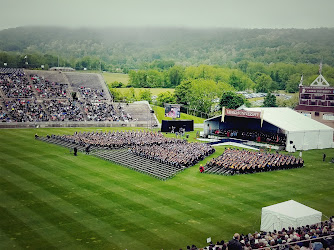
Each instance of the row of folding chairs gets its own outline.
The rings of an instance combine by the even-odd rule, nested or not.
[[[72,150],[75,146],[78,150],[79,151],[84,151],[85,149],[85,147],[83,146],[81,146],[71,142],[65,141],[58,139],[50,137],[39,137],[35,139],[37,139],[45,142],[52,143],[63,147],[72,148]]]
[[[236,174],[236,172],[228,169],[226,169],[219,167],[210,167],[206,166],[205,169],[205,173],[208,173],[222,175],[231,175]]]
[[[185,169],[185,167],[178,167],[171,165],[163,163],[139,156],[135,155],[131,153],[126,149],[105,149],[90,147],[90,154],[98,157],[121,165],[137,171],[151,176],[157,178],[161,180],[166,180],[171,178],[175,176],[179,172]],[[64,147],[72,149],[75,147],[80,151],[85,152],[86,147],[78,145],[72,142],[64,141],[56,138],[48,137],[37,137],[36,139],[49,143],[52,143]]]
[[[132,169],[142,173],[147,174],[154,177],[162,180],[166,180],[175,176],[175,174],[184,169],[182,169],[166,164],[165,164],[149,159],[134,155],[125,149],[118,150],[98,150],[93,152],[92,155],[114,162]]]

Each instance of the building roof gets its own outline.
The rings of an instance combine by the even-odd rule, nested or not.
[[[271,211],[279,214],[283,214],[290,217],[294,218],[298,218],[307,216],[311,216],[315,214],[320,214],[320,217],[322,213],[316,210],[293,200],[283,202],[279,203],[269,206],[261,208],[264,209],[269,210]]]
[[[329,130],[333,131],[332,128],[314,120],[299,113],[295,111],[290,108],[284,107],[261,107],[257,108],[245,108],[245,110],[263,112],[263,120],[269,123],[286,131],[296,132],[299,131],[310,131]],[[217,117],[218,116],[205,120],[208,121]],[[250,117],[245,119],[251,119]]]
[[[263,119],[268,122],[278,127],[287,131],[308,131],[329,130],[333,130],[332,128],[299,113],[295,111],[290,108],[284,107],[278,107],[274,108],[266,107],[260,108],[248,108],[245,110],[255,111],[259,111],[263,110]]]

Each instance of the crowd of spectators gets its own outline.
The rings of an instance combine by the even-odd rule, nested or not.
[[[4,101],[4,104],[8,113],[7,112],[6,115],[7,119],[11,119],[8,121],[15,122],[31,122],[38,121],[36,122],[48,121],[49,118],[42,105],[35,100],[23,99],[12,99],[14,100],[10,100]],[[9,114],[11,118],[8,117],[8,114]]]
[[[0,122],[36,122],[59,121],[94,121],[98,122],[103,121],[132,121],[131,115],[126,112],[119,105],[120,109],[115,109],[113,104],[107,102],[103,90],[93,89],[82,87],[78,88],[83,99],[79,101],[68,93],[69,85],[64,83],[53,82],[36,74],[30,74],[28,78],[22,69],[4,68],[0,68],[0,95],[1,99],[0,108]]]
[[[293,227],[284,228],[279,231],[275,230],[272,232],[260,232],[250,233],[246,235],[235,233],[233,237],[230,241],[226,242],[224,240],[220,241],[215,244],[211,243],[209,246],[202,248],[198,248],[194,245],[186,247],[188,249],[195,250],[200,249],[211,250],[240,250],[263,249],[268,249],[281,250],[285,249],[296,250],[334,250],[334,217],[332,216],[327,220],[318,224],[304,226],[295,228]]]
[[[98,102],[86,101],[87,102],[82,102],[82,105],[88,121],[120,121],[120,117],[118,116],[114,107],[114,105],[110,104],[107,103],[102,101]]]
[[[227,174],[239,174],[259,172],[293,168],[302,167],[304,162],[302,158],[296,158],[295,156],[276,153],[272,153],[256,151],[249,151],[244,149],[240,150],[227,148],[222,155],[209,161],[204,167],[206,172],[210,172],[212,168],[213,169],[220,168],[225,169]]]
[[[7,109],[6,111],[1,105],[0,107],[0,122],[11,122],[11,119],[8,115]]]
[[[84,117],[82,111],[81,113],[80,107],[77,103],[76,101],[71,100],[67,99],[63,100],[54,100],[50,99],[52,100],[44,100],[43,103],[46,108],[46,109],[50,114],[50,121],[84,121]]]
[[[285,145],[286,143],[286,134],[268,132],[251,130],[246,130],[226,129],[221,129],[219,130],[215,130],[214,133],[216,135],[246,140],[253,141],[261,142],[270,143],[278,145]]]
[[[93,89],[86,87],[79,87],[78,90],[81,95],[84,99],[98,100],[102,99],[106,99],[104,93],[103,89],[99,90],[100,89]]]
[[[27,77],[22,72],[18,70],[19,71],[11,71],[11,73],[7,72],[8,73],[0,73],[0,86],[3,92],[7,98],[32,98],[34,94],[32,85],[29,81]]]
[[[55,99],[60,98],[66,98],[67,96],[67,92],[68,84],[61,83],[55,82],[51,82],[48,80],[35,74],[31,74],[30,77],[33,83],[38,95],[42,98],[48,99],[53,98]]]

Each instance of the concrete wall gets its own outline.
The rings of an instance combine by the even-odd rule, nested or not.
[[[24,122],[26,123],[18,122],[14,122],[8,123],[2,122],[4,123],[0,123],[0,129],[3,128],[35,128],[40,127],[38,128],[67,127],[143,127],[147,128],[149,123],[145,122]]]

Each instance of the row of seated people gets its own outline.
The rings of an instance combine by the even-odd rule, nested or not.
[[[130,114],[125,112],[125,111],[121,105],[120,102],[117,106],[118,112],[119,110],[120,116],[123,118],[121,119],[127,122],[134,120]]]
[[[227,242],[223,240],[219,241],[215,244],[212,243],[208,246],[200,249],[211,250],[242,250],[263,249],[284,250],[282,249],[290,250],[326,250],[324,249],[333,250],[334,248],[334,218],[332,215],[329,219],[318,224],[304,226],[295,228],[293,227],[283,228],[279,231],[275,230],[272,232],[258,232],[246,234],[246,235],[235,233],[232,239]],[[190,246],[187,246],[187,249],[195,250],[199,249],[194,245]]]
[[[7,100],[3,102],[3,103],[6,108],[6,110],[1,110],[1,114],[0,115],[5,119],[2,119],[2,122],[44,122],[49,120],[49,117],[45,111],[45,110],[42,105],[35,100],[19,99],[16,99],[12,100]]]
[[[24,75],[24,72],[22,68],[14,68],[0,67],[0,74],[15,75]]]
[[[39,77],[39,76],[35,74],[31,74],[30,77],[38,94],[40,98],[47,99],[52,99],[65,98],[69,96],[67,94],[68,84],[60,83],[56,82],[52,82],[48,80],[43,77]]]
[[[197,143],[189,143],[185,140],[164,137],[161,132],[141,131],[113,131],[111,132],[77,132],[72,135],[51,135],[51,138],[60,140],[81,146],[87,148],[109,148],[113,149],[122,148],[128,148],[129,152],[143,157],[148,158],[164,163],[180,167],[183,166],[188,167],[193,165],[215,151],[213,147],[207,144]]]
[[[286,136],[285,134],[266,132],[262,131],[248,130],[227,129],[219,129],[221,130],[216,130],[215,129],[214,134],[226,137],[236,138],[246,140],[253,141],[270,143],[280,145],[285,145],[286,143]]]
[[[2,106],[0,106],[0,122],[11,122],[11,118],[9,116],[7,110],[6,112]]]
[[[11,99],[2,101],[3,106],[0,110],[0,118],[2,122],[36,122],[59,121],[128,121],[129,117],[125,119],[121,116],[116,114],[115,110],[112,104],[104,102],[93,103],[89,101],[84,102],[78,101],[74,101],[70,99],[53,99],[43,100],[42,102],[35,99]],[[132,117],[127,114],[123,114],[130,117]]]
[[[35,89],[39,97],[44,99],[48,99],[52,98],[56,99],[69,97],[67,92],[68,84],[55,82],[52,82],[39,76],[35,74],[30,75],[31,83],[25,74],[18,74],[0,73],[0,86],[5,94],[7,98],[27,98],[36,97],[33,90]],[[106,99],[103,89],[93,89],[86,87],[79,87],[78,90],[81,95],[83,99],[90,100],[102,100]]]
[[[7,98],[30,98],[34,96],[33,87],[33,86],[29,81],[27,77],[23,74],[17,73],[7,74],[9,73],[4,73],[0,74],[0,87]]]
[[[302,167],[304,163],[302,158],[296,158],[295,156],[275,153],[262,152],[258,151],[252,151],[227,148],[222,155],[212,159],[206,164],[204,168],[207,173],[214,169],[220,168],[226,170],[226,174],[238,174],[259,172],[293,168]]]
[[[43,103],[45,106],[50,115],[50,121],[84,121],[84,116],[77,102],[73,101],[69,99],[67,100],[44,100]]]
[[[113,149],[128,148],[135,145],[148,145],[168,143],[171,143],[176,139],[172,138],[165,138],[161,132],[155,132],[140,130],[133,130],[131,131],[125,131],[93,132],[76,132],[72,135],[51,135],[52,138],[57,139],[79,145],[84,147],[89,146],[97,148],[108,148]]]
[[[89,110],[90,102],[89,97],[94,98],[98,96],[103,98],[103,90],[92,90],[88,88],[80,88],[81,92],[86,94],[83,101],[74,105],[72,101],[66,100],[57,101],[56,99],[68,98],[68,84],[59,83],[55,82],[51,82],[35,74],[30,75],[31,81],[27,78],[22,69],[12,69],[0,68],[0,86],[4,94],[4,98],[10,98],[9,103],[5,104],[5,109],[1,110],[0,117],[1,121],[6,122],[22,122],[31,121],[35,122],[46,121],[80,121],[84,120],[84,116],[80,110],[80,106],[86,106],[84,110],[88,121],[130,121],[132,117],[124,112],[117,116],[112,104],[102,103]],[[47,111],[51,114],[49,115],[41,111],[37,111],[32,99],[36,99],[36,93],[38,98],[42,99]],[[28,98],[23,106],[22,99]],[[43,106],[38,105],[38,110],[42,109]],[[35,111],[31,114],[32,110]]]
[[[207,156],[215,152],[214,148],[207,144],[199,143],[188,143],[186,140],[176,139],[171,143],[167,143],[159,145],[137,145],[130,148],[128,151],[136,155],[154,160],[163,163],[175,166],[176,167],[189,167],[194,165],[205,158]]]
[[[84,99],[98,100],[102,99],[106,99],[105,96],[103,89],[99,90],[100,89],[94,89],[86,87],[80,87],[79,86],[78,91]]]
[[[123,118],[123,113],[119,116],[116,111],[114,107],[114,105],[103,102],[96,102],[86,101],[80,103],[84,106],[84,110],[87,116],[87,120],[90,121],[126,121],[129,119],[127,118]]]

